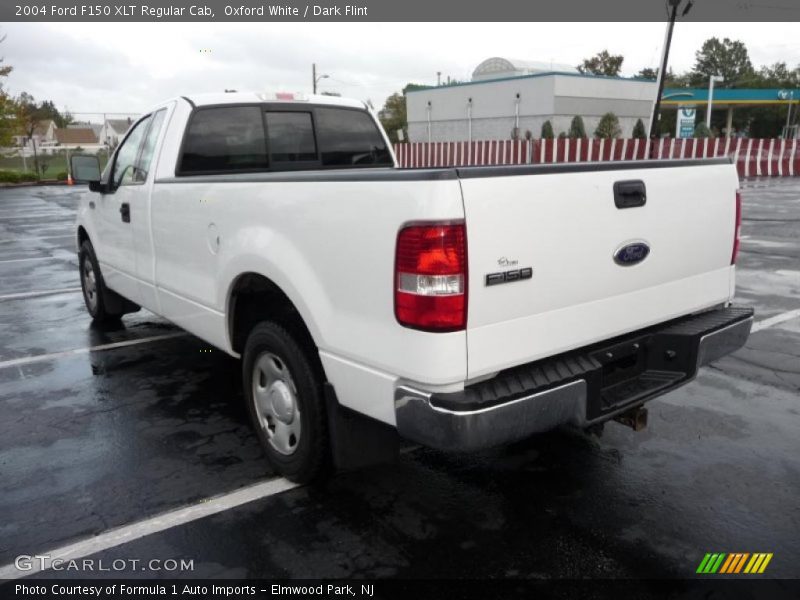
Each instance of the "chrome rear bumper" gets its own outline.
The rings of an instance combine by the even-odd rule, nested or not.
[[[434,394],[408,386],[398,386],[395,395],[396,428],[401,436],[426,446],[453,451],[471,451],[512,442],[565,425],[583,427],[608,420],[618,414],[691,381],[700,367],[742,347],[748,338],[753,321],[753,310],[725,308],[628,335],[603,348],[593,346],[569,355],[525,365],[459,392],[447,394]],[[625,348],[626,344],[642,354],[646,364],[627,380],[609,382],[604,363],[596,357],[607,355],[607,349]],[[509,391],[498,397],[497,389]]]

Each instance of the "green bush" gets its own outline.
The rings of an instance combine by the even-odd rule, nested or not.
[[[550,120],[546,120],[543,124],[541,130],[541,139],[553,139],[555,136],[552,124]]]
[[[568,136],[567,133],[562,131],[558,134],[558,138],[559,140],[563,139],[567,139]]]
[[[38,179],[35,173],[31,172],[22,172],[16,171],[0,170],[0,182],[5,183],[15,183],[35,181]]]
[[[576,139],[578,138],[585,139],[589,136],[587,136],[583,120],[581,116],[576,116],[572,119],[568,135],[572,139]]]
[[[68,172],[66,171],[61,171],[56,174],[56,180],[61,181],[66,181],[68,177]]]
[[[634,138],[643,139],[647,137],[647,133],[646,132],[645,127],[641,119],[637,119],[637,121],[633,129],[632,137]]]
[[[618,118],[613,112],[608,112],[602,116],[595,131],[595,137],[599,139],[608,139],[619,138],[621,134],[621,131]]]
[[[696,126],[694,132],[694,138],[712,138],[713,134],[706,125],[705,122],[699,122]]]

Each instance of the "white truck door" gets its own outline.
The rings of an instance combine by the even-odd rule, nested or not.
[[[131,220],[133,243],[136,259],[136,275],[138,282],[139,305],[159,313],[159,308],[155,285],[155,266],[151,228],[151,203],[157,160],[157,151],[167,115],[168,107],[154,111],[142,143],[137,164],[137,177],[145,183],[139,188],[141,192],[135,201],[136,218]]]
[[[109,180],[110,190],[100,198],[98,223],[100,227],[101,249],[99,257],[105,281],[109,287],[123,296],[135,302],[139,302],[139,293],[136,276],[136,258],[134,249],[132,221],[143,218],[141,207],[146,203],[148,190],[138,166],[138,162],[143,140],[146,136],[151,120],[150,114],[135,124],[125,138],[115,156]]]

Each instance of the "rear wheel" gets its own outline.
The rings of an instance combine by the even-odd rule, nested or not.
[[[321,475],[329,463],[329,447],[324,405],[323,377],[310,354],[312,349],[302,344],[287,329],[276,323],[266,321],[255,326],[248,337],[243,356],[243,388],[251,420],[270,463],[278,473],[295,482],[306,483]]]
[[[107,301],[110,295],[115,293],[106,288],[91,242],[86,240],[81,245],[79,253],[79,261],[80,277],[84,300],[87,310],[94,321],[102,323],[118,320],[124,312],[120,309],[116,310],[109,306]],[[121,301],[116,303],[120,305]]]

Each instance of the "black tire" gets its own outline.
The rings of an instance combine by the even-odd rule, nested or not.
[[[266,320],[256,325],[248,336],[243,355],[243,391],[253,426],[270,463],[279,474],[296,483],[307,483],[325,474],[330,463],[330,456],[323,386],[324,378],[319,367],[311,354],[313,348],[298,339],[282,326]]]
[[[81,245],[79,252],[79,269],[81,285],[85,305],[94,322],[103,323],[118,321],[124,312],[121,306],[123,302],[117,302],[117,307],[109,306],[108,297],[115,292],[106,288],[98,262],[90,240],[85,240]]]

